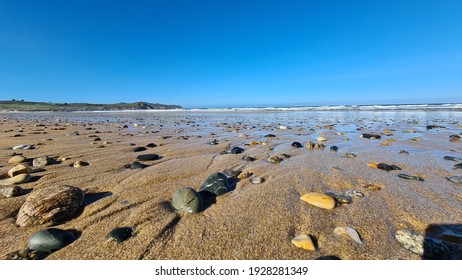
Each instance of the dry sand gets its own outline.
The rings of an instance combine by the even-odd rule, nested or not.
[[[77,217],[53,227],[78,230],[82,235],[71,244],[47,257],[53,259],[311,259],[330,256],[342,259],[417,259],[421,257],[403,248],[394,237],[395,230],[408,229],[427,236],[432,236],[432,225],[462,225],[462,186],[445,180],[445,176],[460,175],[462,170],[452,170],[455,162],[443,160],[445,155],[462,157],[462,143],[449,143],[449,135],[460,133],[462,113],[441,114],[428,112],[423,114],[405,113],[401,115],[362,114],[351,116],[322,114],[311,116],[301,114],[257,114],[155,113],[85,114],[65,114],[56,117],[53,113],[0,114],[0,174],[5,175],[14,166],[7,163],[13,153],[11,147],[21,144],[37,145],[35,149],[16,151],[30,159],[45,155],[59,161],[42,168],[32,167],[37,180],[20,185],[33,191],[55,185],[70,185],[84,189],[89,203]],[[253,184],[247,179],[240,180],[232,191],[216,198],[217,202],[198,214],[175,213],[169,204],[175,190],[187,186],[198,189],[208,175],[229,169],[247,170],[266,180],[261,184]],[[28,194],[12,198],[0,198],[0,255],[26,248],[29,236],[47,226],[16,227],[15,220],[19,209],[27,198]],[[317,208],[301,201],[300,196],[308,192],[334,192],[339,194],[352,189],[361,191],[365,197],[354,197],[351,204],[328,210]],[[149,167],[138,171],[124,168],[125,164],[132,163],[138,154],[157,153],[162,159],[146,163]],[[134,227],[134,235],[123,243],[108,242],[106,236],[112,229],[124,226]],[[318,251],[305,251],[292,246],[291,239],[298,234],[308,234],[314,237]],[[293,141],[305,143],[318,137],[320,133],[328,139],[324,151],[290,147]],[[339,226],[350,226],[357,230],[364,242],[361,246],[347,237],[333,235],[333,229]],[[366,166],[374,161],[399,165],[404,170],[388,172]],[[285,154],[292,156],[277,164],[267,163],[268,156]],[[406,180],[396,176],[400,173],[422,176],[426,182]],[[360,139],[360,133],[382,133],[382,140]],[[237,146],[244,148],[244,153],[219,155],[222,151]],[[158,146],[136,153],[130,143],[140,147],[154,142]],[[89,162],[89,166],[74,168],[69,165],[78,160]],[[427,124],[443,125],[449,129],[424,130]],[[381,141],[390,138],[398,140],[388,147],[379,145]],[[367,190],[365,184],[377,184],[381,190]],[[245,146],[252,141],[265,141],[267,145]],[[343,152],[355,153],[357,158],[341,158]],[[244,155],[258,158],[253,162],[242,161]],[[384,136],[383,129],[391,129],[394,136]],[[330,145],[338,145],[339,152],[328,151]],[[208,144],[213,137],[219,140],[218,146]],[[266,133],[274,133],[277,138],[263,138]],[[334,124],[333,129],[322,129],[325,124]],[[91,135],[97,135],[102,140],[94,142]],[[290,125],[289,129],[279,129],[280,125]],[[410,141],[414,137],[421,137],[422,141]],[[407,150],[410,154],[399,154],[401,149]],[[238,137],[241,133],[248,134],[246,138]],[[59,163],[61,157],[70,158]],[[336,135],[343,130],[346,135]],[[405,132],[413,128],[417,132]]]

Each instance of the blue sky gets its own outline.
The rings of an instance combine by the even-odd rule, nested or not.
[[[105,103],[142,101],[176,104],[188,107],[265,105],[317,105],[340,104],[462,102],[462,1],[395,0],[333,1],[324,0],[310,1],[255,1],[223,0],[115,1],[57,0],[30,1],[0,0],[0,100],[21,99],[37,101]]]

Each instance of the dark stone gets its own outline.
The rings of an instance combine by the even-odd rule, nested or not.
[[[338,147],[336,146],[331,146],[330,149],[332,151],[336,151],[334,152],[338,151]]]
[[[130,163],[130,168],[133,169],[142,169],[148,166],[139,162],[136,161],[134,162],[131,164]]]
[[[409,154],[409,152],[405,150],[401,150],[400,149],[399,154]]]
[[[49,253],[60,249],[66,246],[74,241],[75,237],[72,233],[68,231],[55,228],[50,228],[41,230],[32,235],[29,239],[28,244],[28,248],[36,251]]]
[[[231,149],[227,152],[230,154],[239,154],[243,152],[244,150],[244,149],[239,147],[235,147]]]
[[[444,157],[443,159],[451,161],[460,162],[462,161],[462,158],[458,158],[453,156],[444,156]]]
[[[454,183],[461,184],[462,182],[462,176],[450,176],[446,177],[447,180],[452,182]]]
[[[207,177],[207,178],[204,182],[199,189],[199,191],[206,191],[214,194],[218,196],[223,194],[229,191],[230,189],[227,177],[223,173],[217,172],[218,173],[214,173]]]
[[[181,212],[194,213],[198,213],[202,208],[202,199],[200,195],[193,189],[189,187],[184,187],[179,189],[173,194],[172,201],[172,205],[177,211]]]
[[[366,133],[364,133],[359,137],[364,138],[370,139],[372,140],[377,139],[381,139],[381,136],[379,135],[372,134]]]
[[[153,148],[157,146],[157,145],[153,143],[150,143],[146,145],[146,147],[151,148]]]
[[[250,162],[257,160],[256,159],[250,156],[245,156],[241,159],[248,162]]]
[[[437,128],[442,129],[446,129],[446,127],[437,125],[428,125],[427,124],[426,129],[429,130]]]
[[[304,146],[299,142],[293,142],[291,145],[292,147],[301,148]]]
[[[459,164],[455,164],[453,168],[454,169],[462,169],[462,163],[457,163]]]
[[[263,137],[271,137],[269,138],[273,137],[276,137],[276,135],[272,134],[268,134]]]
[[[377,166],[378,169],[381,169],[386,171],[397,170],[402,170],[401,168],[395,165],[391,165],[384,163],[378,163]]]
[[[224,174],[228,177],[231,178],[236,178],[243,172],[240,170],[224,170],[223,173]]]
[[[141,161],[147,161],[156,160],[160,159],[160,156],[156,154],[142,154],[144,155],[140,155],[136,157],[136,160]]]
[[[107,238],[109,238],[117,242],[118,243],[120,243],[126,240],[132,236],[133,231],[131,227],[123,227],[119,228],[116,228],[112,230],[112,231],[108,233]]]
[[[342,157],[349,158],[354,158],[357,156],[355,154],[351,153],[344,153],[343,152]]]
[[[144,151],[147,149],[144,147],[136,147],[131,150],[134,152],[139,152]]]
[[[424,179],[418,176],[413,176],[401,173],[397,175],[399,176],[398,177],[405,179],[411,180],[424,181]]]

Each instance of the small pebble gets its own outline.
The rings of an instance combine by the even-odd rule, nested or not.
[[[123,227],[119,228],[116,228],[109,232],[107,236],[108,239],[114,241],[118,243],[120,243],[126,240],[132,236],[133,231],[131,227]]]

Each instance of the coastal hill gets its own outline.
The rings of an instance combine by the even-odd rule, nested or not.
[[[132,110],[148,110],[152,109],[157,110],[178,109],[182,109],[182,107],[178,105],[168,105],[156,103],[140,102],[126,103],[104,104],[76,103],[63,103],[41,102],[35,102],[20,100],[11,100],[9,101],[0,101],[0,110],[3,111],[93,111]]]

